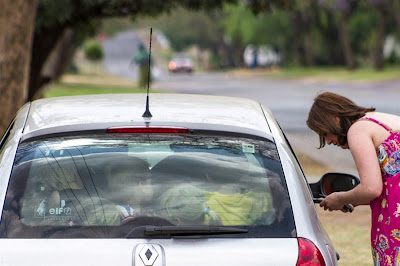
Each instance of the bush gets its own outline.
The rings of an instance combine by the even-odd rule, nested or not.
[[[398,65],[400,62],[400,56],[395,52],[397,51],[393,50],[388,57],[385,58],[385,64],[392,65]]]
[[[97,41],[93,40],[89,40],[84,43],[84,53],[86,58],[92,61],[98,61],[102,60],[104,55],[102,47]]]

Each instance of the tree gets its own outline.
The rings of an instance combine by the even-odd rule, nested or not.
[[[338,14],[338,33],[341,46],[348,70],[355,70],[355,62],[351,45],[351,41],[349,29],[349,22],[353,13],[354,13],[356,9],[358,4],[358,0],[336,0],[334,6],[335,9]]]
[[[304,39],[304,43],[303,48],[304,46],[305,62],[308,67],[314,66],[315,62],[314,57],[314,50],[312,38],[312,28],[314,23],[312,14],[311,13],[311,9],[307,6],[300,6],[299,19],[301,20],[299,20],[301,27],[300,35],[302,35]]]
[[[373,56],[376,40],[376,27],[377,15],[375,11],[371,6],[365,2],[359,4],[357,9],[353,15],[349,22],[349,34],[351,38],[351,43],[355,58],[357,64],[369,64],[372,62],[371,57]]]
[[[199,46],[202,49],[209,49],[216,53],[222,36],[220,36],[222,29],[220,25],[220,22],[223,16],[222,12],[220,10],[216,10],[205,12],[200,11],[200,12],[188,10],[182,8],[178,8],[173,11],[157,18],[155,24],[170,40],[172,48],[177,51],[182,51],[195,44]]]
[[[28,100],[32,100],[41,96],[41,91],[44,85],[59,77],[58,75],[63,72],[68,64],[59,60],[53,60],[64,67],[60,67],[55,65],[52,67],[59,70],[56,75],[44,75],[44,73],[51,74],[56,74],[43,71],[47,61],[53,50],[57,48],[57,53],[66,54],[70,54],[71,49],[74,50],[83,40],[82,36],[87,37],[95,33],[98,23],[101,19],[113,17],[130,17],[134,19],[140,16],[155,16],[165,12],[169,12],[179,6],[194,10],[221,8],[224,3],[236,3],[238,0],[165,0],[161,1],[155,0],[138,0],[134,1],[118,0],[111,1],[101,0],[78,0],[74,1],[66,0],[39,0],[38,4],[36,25],[33,43],[28,93]],[[67,32],[72,33],[72,40],[69,38],[69,45],[60,45]],[[63,9],[63,13],[58,11]]]
[[[376,27],[377,31],[377,35],[375,51],[374,62],[374,66],[376,70],[383,70],[384,66],[383,53],[383,49],[384,41],[386,34],[386,29],[387,17],[391,15],[396,20],[398,25],[399,15],[395,12],[392,11],[394,6],[393,5],[393,1],[389,0],[369,0],[370,4],[376,8],[378,15],[377,23]]]
[[[386,13],[384,9],[379,7],[378,8],[378,13],[377,34],[377,40],[376,44],[374,62],[374,66],[376,70],[382,70],[384,67],[383,52],[383,48],[385,36],[385,31]]]
[[[37,4],[37,0],[0,0],[0,31],[1,35],[0,46],[0,111],[1,115],[0,120],[0,131],[3,133],[7,126],[18,109],[25,103],[27,98],[26,91],[28,84],[29,67],[31,56],[30,52],[32,43],[32,38]]]
[[[211,65],[215,68],[224,68],[237,67],[241,65],[244,46],[249,37],[245,32],[255,28],[250,21],[254,17],[250,11],[241,5],[224,5],[223,10],[201,11],[192,11],[180,8],[158,18],[155,23],[158,28],[167,36],[170,41],[172,48],[177,51],[182,51],[195,45],[202,50],[206,50],[211,52]]]
[[[227,57],[230,67],[238,67],[243,65],[243,54],[246,44],[248,44],[255,41],[256,22],[256,18],[252,12],[242,4],[237,5],[225,5],[223,11],[223,16],[220,22],[220,26],[222,27],[223,31],[223,35],[227,37]]]
[[[355,58],[355,53],[353,50],[353,45],[352,31],[350,31],[350,24],[355,13],[361,1],[355,0],[307,0],[299,1],[283,0],[278,2],[265,0],[248,0],[247,2],[254,11],[259,12],[265,12],[269,13],[278,10],[288,13],[292,24],[293,33],[292,42],[293,59],[297,64],[303,63],[309,66],[316,64],[341,65],[346,64],[349,69],[354,69],[356,65]]]
[[[292,31],[286,30],[286,42],[291,42],[292,47],[288,51],[292,51],[293,60],[295,64],[300,64],[304,62],[307,66],[313,66],[315,63],[315,50],[313,36],[316,21],[313,12],[316,12],[313,9],[314,0],[295,1],[295,0],[272,1],[266,0],[249,0],[247,2],[249,6],[255,13],[262,12],[268,14],[281,10],[287,13],[291,23]],[[279,36],[279,33],[275,36]]]

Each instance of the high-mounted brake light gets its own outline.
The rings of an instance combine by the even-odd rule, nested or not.
[[[175,127],[112,127],[114,128],[109,128],[107,129],[107,133],[152,133],[171,134],[186,134],[190,132],[187,128]]]
[[[296,266],[326,266],[325,262],[322,255],[320,251],[310,240],[303,238],[298,238],[298,245],[299,251],[298,260]]]

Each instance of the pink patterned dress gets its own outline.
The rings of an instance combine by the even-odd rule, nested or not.
[[[383,187],[382,194],[377,198],[370,202],[372,218],[371,236],[372,254],[375,265],[400,265],[400,176],[400,133],[394,132],[389,128],[383,124],[371,118],[364,117],[360,119],[366,119],[377,123],[390,132],[390,136],[385,140],[381,144],[377,149],[377,154],[382,173]]]

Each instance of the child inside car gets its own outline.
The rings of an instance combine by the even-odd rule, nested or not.
[[[151,182],[149,166],[147,162],[139,158],[126,155],[120,156],[113,156],[110,163],[107,167],[107,174],[108,190],[104,192],[108,194],[108,199],[117,204],[116,206],[120,214],[120,218],[121,224],[138,216],[148,216],[153,214],[152,209],[144,206],[153,198],[153,190]]]

